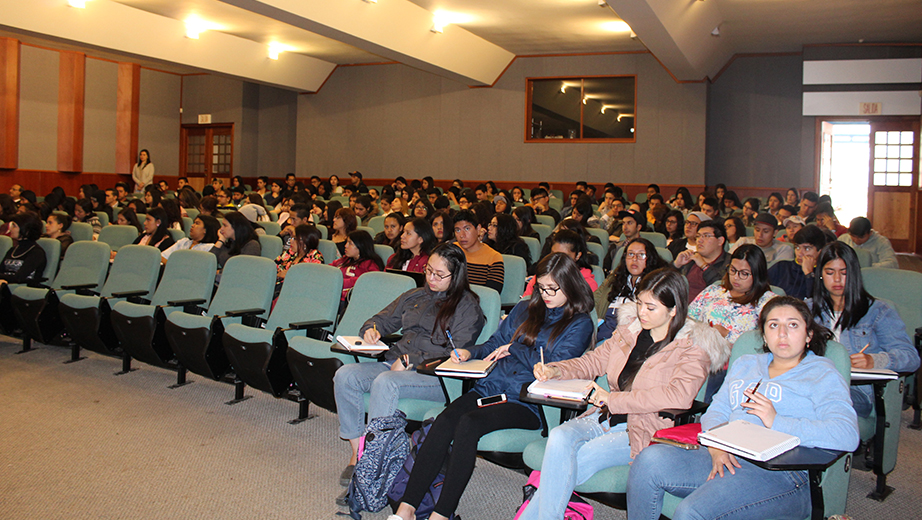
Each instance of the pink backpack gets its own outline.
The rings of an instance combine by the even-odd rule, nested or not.
[[[593,520],[593,507],[574,492],[571,496],[564,515],[564,520]],[[524,499],[522,504],[515,515],[514,520],[518,520],[529,503],[535,492],[538,488],[540,480],[540,471],[532,471],[526,484],[523,488]]]

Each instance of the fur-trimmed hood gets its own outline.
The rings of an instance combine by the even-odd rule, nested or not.
[[[686,317],[686,322],[677,335],[673,342],[688,339],[691,344],[700,348],[707,354],[710,361],[710,372],[714,373],[723,368],[730,357],[731,345],[723,336],[713,328],[703,323]],[[642,331],[642,327],[637,316],[637,303],[629,301],[618,306],[617,310],[618,326],[627,328],[630,333],[636,337]]]

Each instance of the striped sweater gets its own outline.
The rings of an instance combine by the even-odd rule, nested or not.
[[[484,286],[495,290],[500,293],[502,292],[504,277],[504,267],[502,255],[490,247],[485,244],[481,244],[481,247],[475,252],[464,251],[466,255],[469,283]]]

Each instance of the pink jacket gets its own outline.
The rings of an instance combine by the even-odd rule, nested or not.
[[[729,358],[730,345],[718,332],[702,323],[688,319],[674,340],[648,359],[636,374],[630,392],[621,392],[617,387],[618,378],[642,329],[637,316],[636,303],[630,302],[618,307],[619,325],[611,338],[595,349],[578,358],[549,364],[560,368],[563,379],[594,379],[607,373],[610,390],[609,407],[611,413],[628,413],[627,430],[633,458],[648,444],[657,430],[674,426],[673,421],[658,417],[659,410],[689,408],[709,373],[719,370]]]

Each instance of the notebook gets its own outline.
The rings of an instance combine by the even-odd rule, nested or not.
[[[337,342],[343,347],[348,350],[368,353],[383,352],[389,350],[389,346],[384,344],[379,341],[374,344],[370,344],[364,341],[364,339],[358,336],[337,336]]]
[[[542,382],[536,381],[532,382],[528,388],[528,393],[551,398],[574,400],[582,401],[586,400],[592,388],[592,381],[581,379],[574,379],[570,380],[551,380]]]
[[[898,373],[887,369],[867,369],[851,368],[851,381],[867,381],[890,380],[894,380],[898,378]]]
[[[449,359],[437,366],[434,372],[438,375],[472,378],[484,378],[490,373],[495,366],[496,361],[474,360],[470,360],[460,363],[456,363]]]
[[[743,420],[737,420],[698,434],[698,439],[701,445],[717,448],[747,458],[760,461],[767,461],[798,446],[800,442],[800,438],[785,433],[772,430],[760,425]]]

